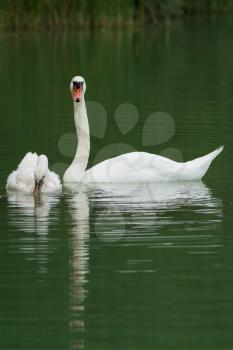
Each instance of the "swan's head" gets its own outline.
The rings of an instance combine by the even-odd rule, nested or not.
[[[70,88],[73,100],[78,103],[79,102],[83,99],[86,89],[86,84],[84,78],[80,76],[75,76],[71,81]]]
[[[48,158],[44,155],[40,155],[38,158],[37,164],[35,172],[35,182],[34,195],[39,195],[43,182],[45,175],[48,169]]]

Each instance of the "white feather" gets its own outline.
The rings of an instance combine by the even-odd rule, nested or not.
[[[221,147],[216,150],[202,157],[184,163],[180,163],[161,156],[143,152],[134,152],[121,155],[104,161],[86,171],[82,181],[87,182],[154,182],[187,181],[200,180],[206,173],[211,163],[223,149],[223,147]]]
[[[59,191],[63,188],[62,187],[59,176],[56,173],[49,170],[46,173],[46,174],[43,181],[43,185],[41,191],[43,193],[50,193]]]
[[[38,159],[35,171],[35,179],[38,181],[42,180],[44,176],[45,176],[48,169],[48,160],[47,156],[43,155],[40,155],[38,158]]]
[[[34,176],[37,163],[38,159],[38,155],[35,153],[28,152],[19,164],[16,170],[14,171],[8,176],[6,188],[9,190],[15,190],[27,193],[32,193],[34,189],[35,185],[35,176]]]

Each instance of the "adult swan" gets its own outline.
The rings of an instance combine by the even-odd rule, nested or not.
[[[123,154],[104,161],[94,166],[90,169],[86,171],[90,149],[90,134],[84,95],[86,88],[85,80],[80,76],[76,76],[72,79],[70,87],[74,104],[74,118],[78,140],[78,145],[74,160],[65,173],[63,178],[64,182],[144,182],[173,181],[187,181],[200,180],[206,173],[211,163],[219,153],[223,150],[223,146],[204,156],[184,163],[177,162],[158,155],[142,152],[135,152]]]

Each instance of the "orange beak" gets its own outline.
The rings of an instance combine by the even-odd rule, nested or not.
[[[72,95],[73,99],[75,102],[79,102],[82,96],[82,91],[83,93],[82,87],[76,88],[78,87],[74,86],[72,91]]]

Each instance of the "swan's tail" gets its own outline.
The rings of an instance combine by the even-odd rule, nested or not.
[[[206,173],[209,168],[210,165],[215,158],[223,151],[224,147],[225,146],[222,146],[210,153],[202,157],[197,158],[191,161],[186,162],[185,165],[185,180],[201,180],[202,178]]]

